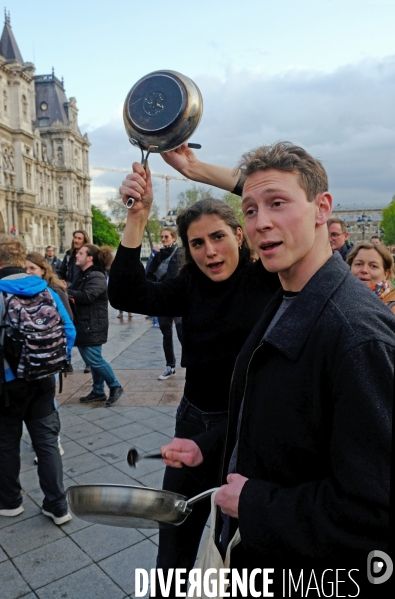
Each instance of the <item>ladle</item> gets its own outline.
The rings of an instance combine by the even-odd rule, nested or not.
[[[134,448],[132,448],[128,451],[127,456],[127,461],[130,467],[137,467],[137,465],[140,459],[163,459],[163,457],[161,453],[151,454],[140,456],[139,452]]]

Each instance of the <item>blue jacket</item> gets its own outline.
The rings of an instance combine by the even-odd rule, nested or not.
[[[0,279],[0,292],[22,296],[29,297],[33,296],[47,288],[50,292],[54,300],[63,321],[67,344],[67,355],[70,356],[76,335],[76,331],[74,325],[69,316],[58,294],[49,287],[46,281],[39,277],[34,275],[27,275],[22,273],[17,275]],[[10,369],[6,369],[5,373],[7,382],[15,378]],[[0,301],[3,300],[1,296]]]

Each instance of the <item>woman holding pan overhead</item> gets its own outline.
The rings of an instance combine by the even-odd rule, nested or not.
[[[162,488],[190,497],[217,485],[220,474],[222,447],[217,445],[218,427],[226,428],[227,422],[228,396],[233,368],[240,349],[267,304],[279,286],[278,277],[265,271],[260,261],[254,263],[244,233],[232,209],[222,201],[210,199],[200,201],[182,211],[177,218],[178,232],[184,246],[186,262],[177,277],[163,282],[152,282],[146,279],[140,256],[142,237],[153,200],[151,177],[148,166],[146,172],[140,164],[134,162],[132,174],[128,175],[120,188],[121,197],[125,204],[130,197],[136,200],[133,208],[128,211],[126,227],[111,270],[109,285],[109,299],[113,307],[127,311],[162,316],[176,315],[183,317],[183,343],[181,364],[187,369],[184,393],[176,415],[175,438],[172,443],[185,448],[185,463],[201,465],[191,468],[164,458],[167,465]],[[202,501],[194,506],[193,513],[181,526],[159,532],[158,568],[193,568],[201,536],[210,511],[210,501]]]

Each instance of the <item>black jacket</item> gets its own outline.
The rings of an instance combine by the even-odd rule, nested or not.
[[[71,255],[71,251],[68,249],[65,255],[60,266],[57,271],[57,273],[61,279],[66,280],[68,286],[74,282],[81,271],[79,267],[76,264],[76,254]]]
[[[177,276],[161,282],[152,282],[146,279],[143,265],[140,261],[140,248],[127,248],[120,245],[111,268],[109,284],[109,296],[111,305],[120,310],[160,316],[181,316],[183,320],[182,366],[186,367],[185,397],[202,411],[227,411],[230,381],[237,354],[279,285],[278,276],[266,272],[260,262],[252,263],[243,258],[231,277],[223,282],[213,282],[194,265],[183,271]]]
[[[160,279],[162,282],[168,279],[176,277],[180,268],[183,256],[183,248],[178,248],[176,242],[170,246],[162,247],[153,257],[149,264],[147,265],[146,274],[148,280],[156,282],[158,280],[155,274],[161,262],[171,256],[166,274]]]
[[[241,544],[233,553],[233,566],[279,563],[283,564],[312,559],[349,561],[360,558],[365,565],[368,552],[375,549],[388,550],[388,516],[395,335],[395,318],[375,295],[349,271],[339,254],[335,253],[306,285],[261,343],[262,336],[281,302],[282,292],[278,292],[240,352],[233,376],[225,463],[229,463],[230,456],[235,445],[239,408],[244,397],[235,471],[249,479],[242,489],[239,504],[239,521]]]
[[[58,270],[61,266],[62,262],[58,257],[54,255],[52,258],[47,258],[49,257],[45,256],[44,257],[46,261],[52,268],[55,273],[57,273]]]
[[[80,271],[76,279],[68,289],[68,293],[74,313],[74,324],[76,328],[77,334],[75,346],[97,346],[106,343],[108,335],[108,301],[106,279],[106,275],[100,267],[93,266],[84,271]]]

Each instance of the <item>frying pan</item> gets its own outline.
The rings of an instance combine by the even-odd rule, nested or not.
[[[68,500],[70,509],[77,517],[90,522],[120,527],[137,528],[170,528],[182,524],[191,512],[193,504],[211,495],[217,488],[208,490],[188,500],[185,496],[173,492],[146,487],[110,484],[90,484],[88,485],[72,485],[67,490]]]

